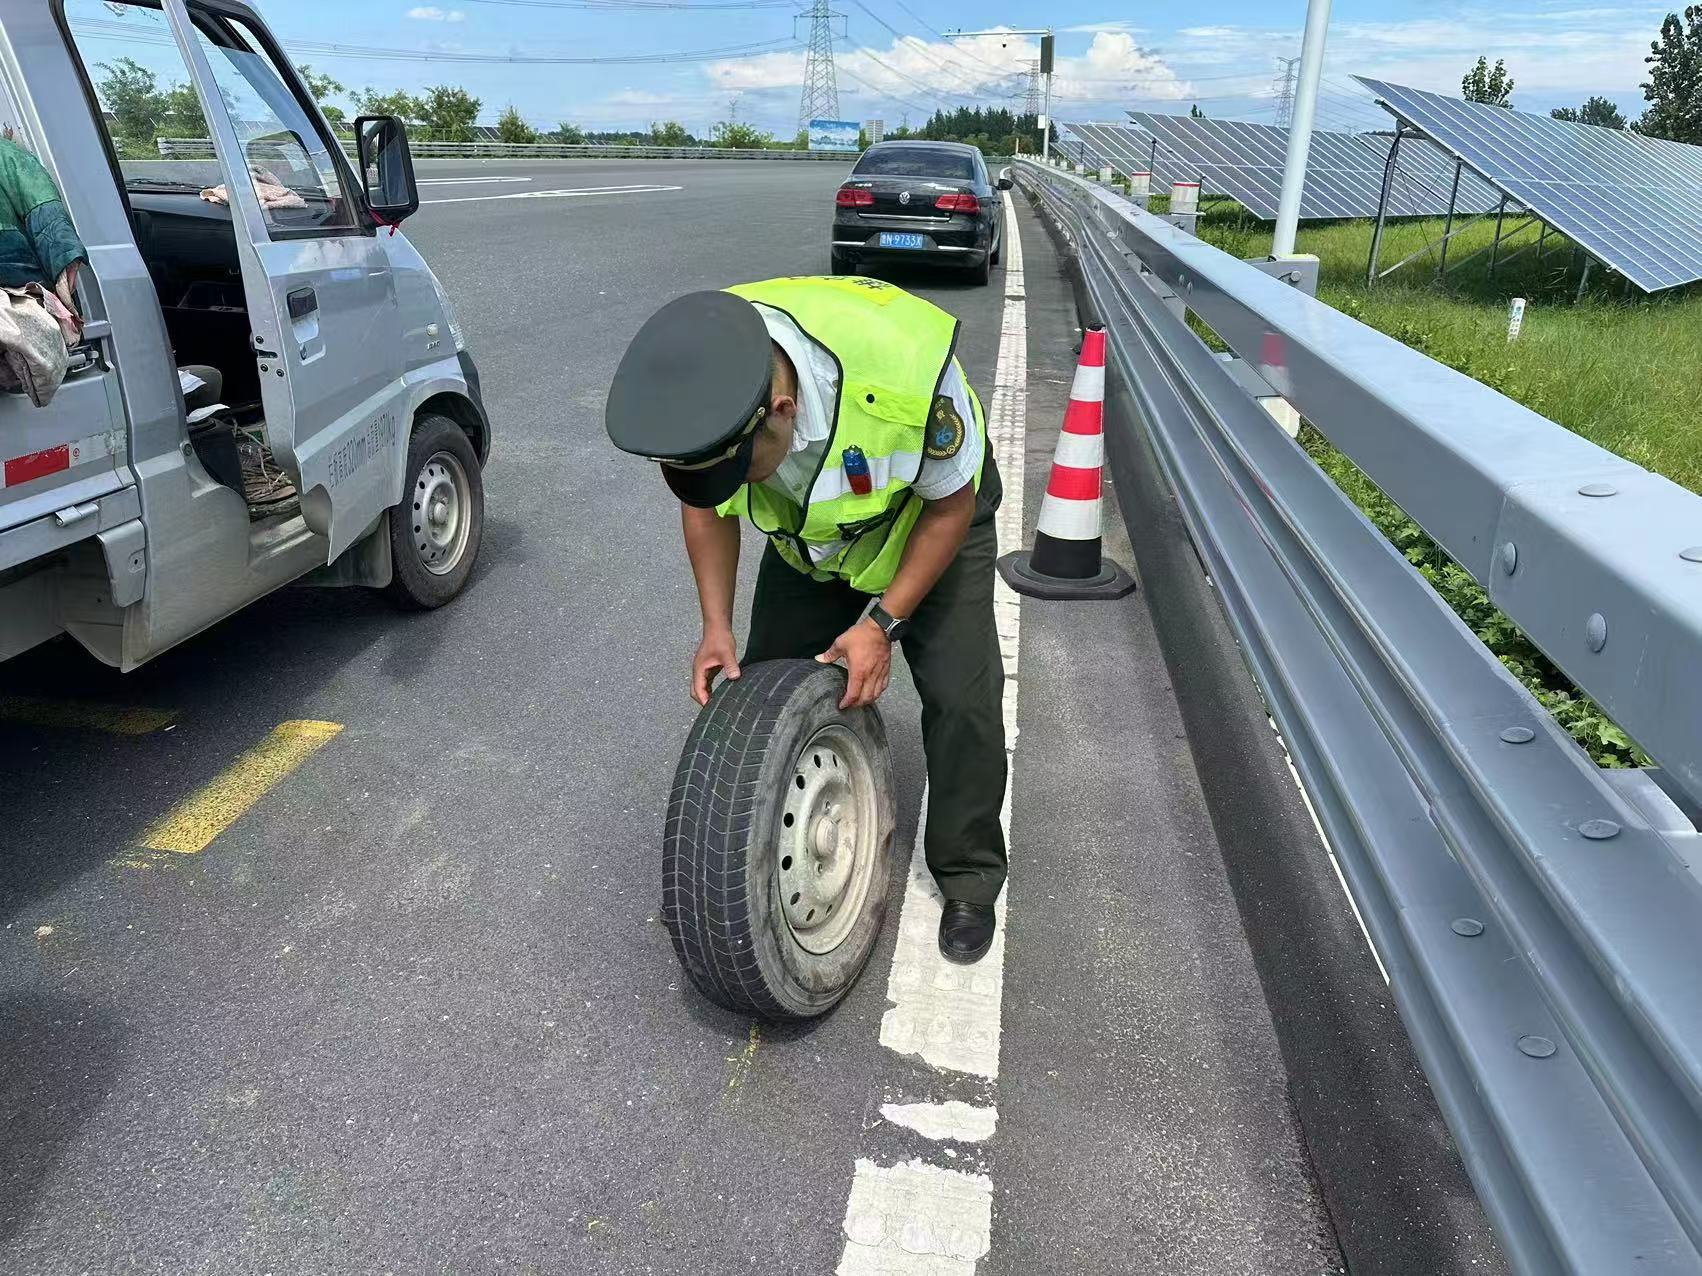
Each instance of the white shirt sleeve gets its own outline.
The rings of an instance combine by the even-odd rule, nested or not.
[[[964,439],[956,454],[950,458],[936,459],[925,454],[914,489],[923,500],[938,500],[953,494],[972,482],[981,465],[985,444],[984,424],[959,363],[954,357],[941,385],[941,393],[951,398],[964,425]]]

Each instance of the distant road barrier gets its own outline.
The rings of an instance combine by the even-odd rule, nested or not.
[[[416,158],[565,158],[801,161],[854,163],[854,153],[768,149],[547,143],[515,144],[492,142],[447,143],[410,140],[410,149]],[[211,139],[176,139],[160,138],[155,141],[162,159],[211,159],[215,157]],[[988,165],[1005,164],[1010,158],[986,155]],[[352,139],[340,139],[346,153],[354,157]]]
[[[770,160],[781,161],[852,162],[856,156],[847,153],[789,150],[627,145],[563,144],[552,143],[514,144],[494,142],[447,143],[410,140],[410,149],[416,158],[609,158],[694,160]],[[162,159],[210,159],[215,156],[210,139],[160,139],[156,141]],[[341,138],[345,151],[353,155],[352,141]]]
[[[1070,242],[1086,307],[1108,330],[1106,429],[1114,469],[1154,455],[1382,960],[1403,1022],[1511,1265],[1520,1273],[1695,1273],[1702,1270],[1702,793],[1702,499],[1306,295],[1299,262],[1240,262],[1098,183],[1025,161],[1019,179]],[[1657,770],[1600,770],[1257,402],[1280,393],[1480,583],[1495,604],[1662,765]],[[1192,316],[1233,352],[1216,355],[1189,325]]]

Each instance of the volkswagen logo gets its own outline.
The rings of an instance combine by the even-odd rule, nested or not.
[[[899,199],[899,203],[902,205],[908,205],[911,201],[911,195],[909,191],[900,192]]]

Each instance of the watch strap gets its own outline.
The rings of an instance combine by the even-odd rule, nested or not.
[[[877,601],[871,608],[868,615],[886,635],[889,641],[896,641],[901,637],[909,622],[906,620],[894,617]]]

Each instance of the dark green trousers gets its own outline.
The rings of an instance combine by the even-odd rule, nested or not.
[[[997,547],[994,514],[1002,494],[999,476],[989,453],[971,527],[955,559],[918,608],[901,643],[922,703],[921,725],[930,786],[925,841],[926,862],[946,899],[988,904],[996,900],[1006,877],[1006,850],[1000,818],[1007,777],[1002,706],[1003,672],[992,607]],[[751,628],[743,662],[819,655],[865,611],[871,599],[840,580],[818,582],[789,566],[770,544],[762,557],[752,607]]]

